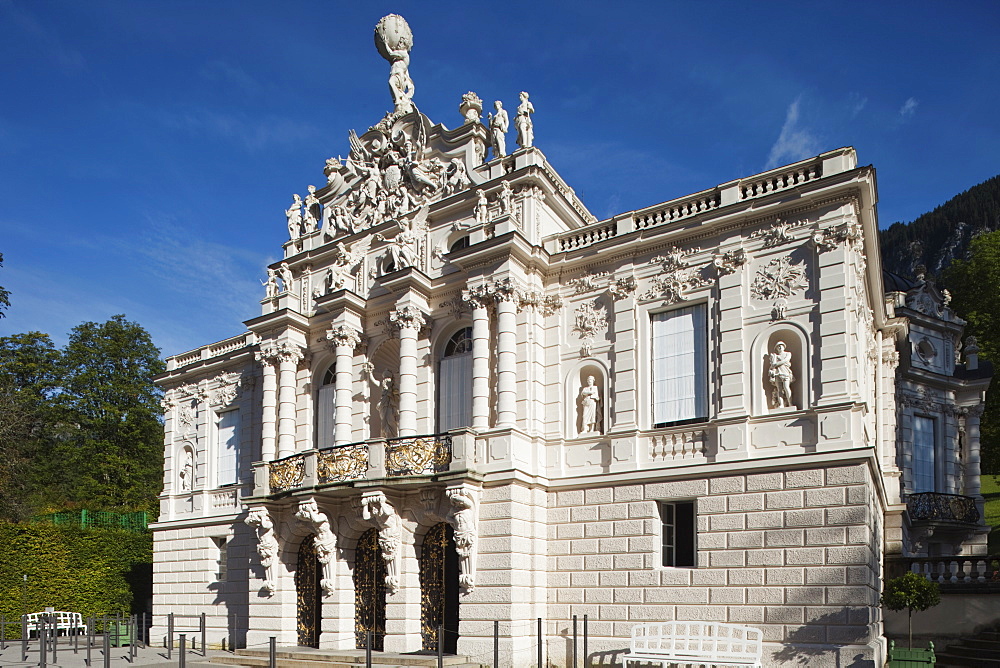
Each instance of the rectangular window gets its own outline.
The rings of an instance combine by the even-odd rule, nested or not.
[[[317,448],[322,449],[334,446],[335,420],[335,405],[336,389],[334,384],[327,384],[320,387],[317,396]]]
[[[219,414],[217,435],[218,441],[217,456],[217,485],[222,486],[238,483],[239,439],[239,410],[233,410]]]
[[[226,581],[228,576],[228,570],[227,566],[228,556],[228,543],[226,537],[211,537],[216,547],[217,561],[217,571],[215,574],[215,581],[222,582]]]
[[[662,565],[666,567],[696,567],[696,539],[695,504],[693,500],[683,502],[660,502],[660,509],[662,528],[661,532],[662,542]]]
[[[913,416],[913,432],[912,493],[937,492],[935,458],[935,419],[921,416]]]
[[[651,315],[652,343],[652,386],[653,408],[652,423],[657,427],[689,421],[704,420],[708,417],[707,384],[707,337],[706,308],[704,304]]]
[[[441,358],[439,365],[438,413],[438,432],[442,433],[453,429],[470,426],[472,415],[472,355],[467,353]]]

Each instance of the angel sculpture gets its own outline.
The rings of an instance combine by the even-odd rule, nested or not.
[[[453,158],[447,168],[444,190],[444,194],[447,196],[465,189],[471,184],[464,162],[458,158]]]
[[[265,287],[266,299],[272,299],[277,297],[278,291],[277,277],[275,271],[269,267],[267,270],[267,278],[265,282],[262,282]]]

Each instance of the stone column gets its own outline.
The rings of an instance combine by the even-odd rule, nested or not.
[[[335,428],[334,439],[335,445],[342,445],[352,442],[353,436],[352,395],[353,371],[353,352],[360,342],[360,333],[353,328],[345,325],[340,325],[327,332],[327,339],[333,343],[335,355]]]
[[[400,357],[398,386],[399,392],[399,405],[398,436],[403,437],[417,435],[417,338],[426,321],[426,315],[413,305],[406,305],[397,308],[390,315],[390,323],[399,330],[399,353]]]
[[[286,343],[282,343],[278,353],[279,370],[278,405],[278,429],[277,458],[283,458],[295,453],[295,404],[296,396],[295,377],[298,364],[303,358],[303,353],[301,349]]]
[[[495,297],[497,301],[498,340],[497,345],[497,392],[498,396],[497,427],[512,427],[516,425],[516,359],[517,291],[511,279],[504,279],[495,285]]]
[[[981,404],[968,409],[965,421],[965,429],[968,442],[968,460],[966,465],[965,484],[962,493],[975,497],[982,513],[981,479],[980,432],[980,421],[985,405]],[[968,492],[975,491],[974,495]]]
[[[262,365],[263,371],[262,394],[261,460],[266,462],[274,459],[276,452],[276,431],[277,413],[276,392],[277,384],[275,364],[276,360],[276,351],[271,345],[260,349],[255,355],[256,360]]]
[[[484,285],[462,291],[463,299],[471,305],[472,316],[472,428],[479,430],[489,429],[489,318],[486,300],[489,295],[489,288]]]

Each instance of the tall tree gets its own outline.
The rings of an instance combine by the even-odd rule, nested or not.
[[[148,333],[138,324],[117,315],[104,323],[85,322],[73,329],[60,361],[64,373],[57,399],[66,420],[72,420],[74,428],[61,445],[60,452],[64,460],[66,500],[82,505],[124,509],[139,508],[154,510],[162,479],[162,426],[160,419],[159,393],[151,379],[166,369]]]
[[[969,321],[965,334],[976,336],[981,356],[996,365],[1000,359],[1000,282],[1000,231],[980,235],[970,243],[969,260],[955,260],[944,273],[943,281],[953,296],[952,305],[961,317]],[[1000,391],[994,386],[987,394],[986,405],[981,421],[982,463],[984,472],[1000,474]],[[994,378],[994,385],[1000,380]]]
[[[0,286],[0,318],[5,317],[5,310],[10,307],[9,296],[9,291]],[[0,267],[2,267],[3,261],[3,256],[0,252]]]

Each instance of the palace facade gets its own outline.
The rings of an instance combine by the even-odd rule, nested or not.
[[[395,110],[363,134],[350,131],[350,158],[326,162],[326,183],[287,209],[289,240],[270,272],[261,314],[238,336],[169,358],[159,382],[165,393],[165,467],[160,519],[154,526],[154,635],[165,632],[164,613],[208,614],[210,643],[261,647],[274,635],[280,644],[344,649],[363,647],[370,632],[375,649],[400,652],[435,648],[441,631],[445,649],[491,664],[496,619],[504,662],[536,664],[536,618],[542,618],[546,661],[566,666],[573,615],[588,615],[591,661],[610,664],[627,647],[631,626],[644,620],[710,620],[753,625],[766,633],[766,665],[882,665],[885,653],[879,599],[887,558],[986,554],[979,476],[979,419],[991,371],[962,340],[963,323],[932,283],[884,275],[880,267],[875,172],[848,147],[605,220],[597,220],[534,145],[531,102],[523,93],[513,121],[518,147],[505,155],[498,107],[486,125],[475,93],[461,97],[455,130],[429,121],[407,96],[408,26],[387,16],[375,41],[390,63]]]

